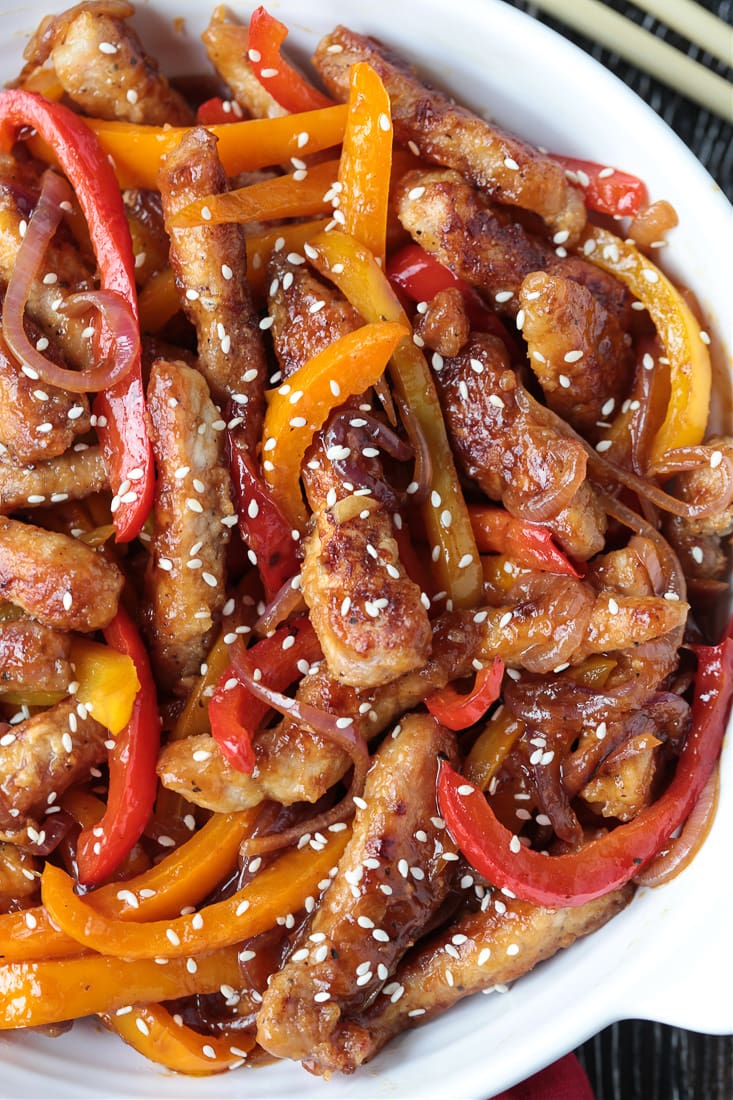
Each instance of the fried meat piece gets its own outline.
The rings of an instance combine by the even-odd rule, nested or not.
[[[470,334],[470,322],[466,311],[463,294],[458,287],[450,287],[437,292],[430,302],[426,303],[425,312],[418,315],[415,331],[427,347],[445,357],[456,356],[467,342]]]
[[[17,510],[70,500],[82,498],[109,487],[101,447],[84,447],[80,450],[72,449],[58,457],[39,462],[20,465],[0,456],[0,513],[8,513]]]
[[[480,912],[468,912],[409,953],[380,997],[362,1014],[344,1022],[338,1036],[339,1044],[327,1069],[349,1073],[375,1056],[390,1039],[404,1030],[425,1023],[466,996],[514,981],[579,938],[599,929],[627,905],[633,894],[633,887],[626,887],[578,907],[554,910],[506,897],[493,889],[487,893]]]
[[[40,898],[40,873],[38,860],[31,855],[22,851],[14,844],[0,841],[0,913],[7,913],[37,902]]]
[[[223,4],[214,9],[209,23],[201,37],[209,59],[218,74],[229,88],[236,103],[252,118],[270,118],[285,115],[286,111],[263,86],[256,76],[248,59],[248,27],[240,21],[234,13]]]
[[[64,454],[78,436],[87,433],[90,427],[89,402],[86,394],[73,394],[48,385],[24,372],[6,345],[4,339],[0,338],[0,451],[16,463],[35,463],[57,458]],[[40,330],[31,322],[26,319],[26,331],[33,344],[38,344],[42,337]],[[52,344],[43,353],[58,365],[66,366]]]
[[[6,735],[0,745],[0,829],[16,829],[30,819],[43,816],[48,806],[69,787],[88,777],[90,769],[105,760],[107,732],[74,697],[70,697],[12,727],[12,742]]]
[[[256,763],[252,776],[233,770],[221,755],[215,741],[206,734],[169,743],[161,752],[157,769],[162,785],[179,793],[193,803],[222,812],[232,812],[253,806],[268,798],[286,805],[301,801],[314,803],[347,772],[352,759],[333,743],[286,718],[276,726],[259,732],[254,740]],[[354,728],[370,740],[391,723],[451,681],[470,673],[483,629],[470,612],[450,612],[440,617],[433,625],[432,653],[425,666],[381,687],[362,692],[338,683],[323,667],[305,676],[298,689],[297,698],[338,716],[353,718]]]
[[[689,608],[683,601],[654,596],[625,596],[606,590],[596,594],[588,584],[571,577],[560,577],[549,574],[534,574],[515,584],[508,594],[510,602],[500,608],[484,609],[484,635],[479,656],[486,660],[500,655],[507,665],[538,673],[547,673],[562,665],[577,665],[593,654],[630,648],[683,629]]]
[[[65,631],[91,632],[107,626],[116,613],[124,579],[119,569],[84,543],[68,536],[0,515],[0,596],[19,606],[31,616],[47,626]]]
[[[475,333],[460,355],[444,361],[434,376],[456,460],[467,476],[475,480],[491,499],[502,501],[507,510],[521,518],[536,517],[541,506],[544,523],[572,557],[585,561],[603,548],[606,518],[591,484],[583,479],[568,504],[562,501],[552,515],[552,492],[586,468],[586,455],[580,444],[537,420],[530,410],[526,411],[518,404],[516,375],[509,366],[505,345],[496,337]]]
[[[199,372],[183,363],[159,359],[153,364],[148,390],[148,407],[151,424],[151,438],[158,474],[154,506],[154,528],[145,580],[145,620],[156,672],[167,689],[185,693],[206,656],[226,598],[226,550],[229,539],[228,519],[234,515],[229,493],[229,476],[223,461],[223,435],[212,426],[220,417],[209,396],[207,384]]]
[[[164,215],[171,242],[170,258],[185,311],[197,331],[199,368],[207,381],[214,401],[221,405],[229,398],[233,398],[243,421],[240,429],[252,455],[260,441],[264,411],[264,391],[267,374],[262,338],[246,280],[246,249],[241,227],[233,223],[182,229],[171,228],[169,220],[191,202],[206,195],[227,190],[227,180],[216,151],[216,138],[202,127],[187,132],[177,147],[164,159],[159,176]]]
[[[65,694],[73,677],[69,660],[70,650],[70,639],[68,635],[31,621],[17,620],[0,622],[0,692],[61,692]]]
[[[312,1072],[327,1072],[333,1060],[332,1046],[339,1046],[340,1019],[364,1009],[377,995],[397,963],[445,898],[451,882],[453,864],[444,858],[447,850],[452,858],[456,852],[440,820],[436,796],[439,756],[456,759],[455,737],[427,715],[409,715],[381,745],[366,780],[362,807],[357,808],[352,836],[339,863],[338,872],[296,943],[296,950],[269,982],[257,1020],[257,1041],[272,1055],[303,1061]]]
[[[419,79],[408,65],[377,41],[339,26],[319,43],[313,60],[329,92],[342,100],[348,99],[350,67],[357,62],[367,61],[381,77],[389,96],[397,141],[417,144],[421,156],[429,161],[455,169],[498,201],[537,212],[563,241],[575,242],[585,224],[586,213],[582,194],[568,182],[564,170],[549,158],[519,139],[482,119]]]
[[[583,284],[625,331],[629,325],[631,300],[622,283],[584,259],[573,255],[558,255],[550,244],[529,232],[521,224],[509,222],[492,209],[458,172],[413,170],[401,178],[395,189],[395,201],[400,222],[418,243],[454,273],[484,293],[497,312],[512,317],[517,316],[522,280],[534,271],[545,270]]]
[[[600,816],[626,822],[631,820],[650,803],[653,780],[656,774],[658,750],[662,743],[651,733],[645,733],[628,739],[605,759],[591,781],[580,791],[580,795]]]
[[[524,314],[522,333],[527,342],[529,360],[550,408],[587,437],[596,439],[598,421],[604,421],[621,402],[628,389],[632,372],[631,337],[593,296],[587,288],[569,278],[536,272],[525,277],[520,287],[519,304]]]
[[[192,110],[158,70],[157,62],[145,52],[137,34],[125,21],[134,13],[134,6],[121,0],[88,0],[56,16],[46,16],[25,49],[24,55],[28,63],[24,72],[32,71],[49,59],[66,94],[82,112],[94,117],[150,125],[191,125],[195,119]]]
[[[301,588],[331,673],[337,680],[360,689],[392,681],[425,663],[430,649],[430,628],[419,587],[407,577],[399,557],[391,510],[373,495],[357,497],[337,473],[321,432],[305,457],[303,480],[313,517],[311,533],[306,539]],[[303,265],[294,266],[277,254],[270,266],[269,312],[274,319],[272,329],[275,350],[285,378],[335,340],[360,326],[361,318],[341,295]],[[382,466],[375,454],[370,459],[360,455],[358,459],[375,482],[382,478]],[[358,436],[358,398],[354,399],[354,432]]]

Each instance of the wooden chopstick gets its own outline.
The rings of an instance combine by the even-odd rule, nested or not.
[[[728,25],[725,21],[704,8],[693,0],[632,0],[636,7],[653,16],[661,22],[685,37],[692,43],[729,66],[733,66],[733,26]]]
[[[537,7],[593,40],[612,50],[629,61],[730,122],[733,122],[733,85],[726,80],[597,0],[534,0]]]

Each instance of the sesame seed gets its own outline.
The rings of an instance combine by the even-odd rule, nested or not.
[[[721,465],[723,457],[723,453],[719,450],[714,450],[710,457],[710,467],[714,469]]]
[[[315,994],[313,1000],[317,1003],[322,1003],[327,1002],[330,998],[330,994],[327,990],[322,990]]]
[[[511,838],[509,846],[511,852],[515,854],[519,852],[522,846],[519,837],[514,834]]]
[[[577,362],[583,358],[584,352],[579,349],[568,351],[564,356],[564,362],[571,364]]]
[[[98,47],[98,51],[106,55],[113,55],[117,53],[118,48],[115,44],[105,41],[99,43]]]
[[[610,614],[615,615],[619,613],[619,607],[618,603],[614,597],[610,597],[608,601],[608,610]]]
[[[416,200],[421,198],[425,193],[425,186],[416,186],[411,189],[408,193],[408,199],[412,200]]]
[[[135,1020],[135,1026],[140,1032],[143,1036],[148,1037],[150,1033],[148,1026],[142,1018],[138,1016]]]
[[[166,931],[166,937],[170,943],[174,946],[180,946],[180,938],[176,932],[172,928],[168,928]]]
[[[607,451],[611,448],[612,444],[612,440],[602,440],[597,443],[595,448],[598,453],[603,453]]]
[[[558,377],[558,381],[561,387],[566,389],[570,388],[571,384],[571,380],[568,376],[564,374],[560,374]]]
[[[507,956],[515,956],[519,954],[520,949],[519,945],[515,943],[512,943],[507,946],[506,951]]]
[[[643,278],[649,283],[654,284],[659,281],[659,274],[655,269],[651,268],[642,268],[642,274]]]
[[[506,168],[512,171],[518,171],[519,167],[518,163],[512,157],[506,156],[503,162]]]

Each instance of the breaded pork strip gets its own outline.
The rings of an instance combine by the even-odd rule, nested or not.
[[[195,803],[224,813],[251,807],[268,798],[286,805],[301,801],[315,803],[350,768],[351,758],[329,740],[318,737],[292,720],[286,718],[273,728],[261,731],[254,740],[256,765],[251,777],[230,767],[221,755],[214,739],[206,734],[167,744],[161,752],[157,769],[162,784]],[[332,677],[323,666],[303,678],[296,697],[334,715],[353,718],[354,728],[370,740],[400,716],[418,706],[429,694],[470,673],[483,630],[471,612],[448,612],[433,623],[432,653],[426,665],[385,686],[363,691],[342,685]]]
[[[419,244],[457,275],[483,292],[498,313],[515,318],[519,308],[519,291],[524,278],[535,271],[545,270],[583,284],[624,330],[629,326],[631,298],[617,279],[578,256],[557,253],[550,244],[529,232],[521,225],[498,215],[458,172],[413,170],[401,178],[395,189],[395,202],[400,222]]]
[[[66,693],[69,684],[73,679],[70,661],[70,636],[28,620],[15,620],[0,623],[0,691],[55,692]]]
[[[71,449],[58,457],[39,462],[21,465],[0,457],[0,509],[2,513],[83,498],[108,487],[108,479],[100,446],[92,446],[79,450]]]
[[[436,792],[439,758],[456,759],[455,737],[428,715],[409,715],[381,745],[366,780],[362,806],[356,810],[352,836],[340,861],[338,871],[321,902],[305,926],[286,964],[271,977],[257,1020],[257,1041],[273,1056],[308,1061],[309,1068],[329,1069],[332,1045],[337,1044],[342,1018],[363,1010],[381,990],[400,959],[445,898],[452,878],[454,848],[440,821]]]
[[[526,519],[525,510],[546,506],[547,516],[543,521],[570,555],[584,561],[603,549],[606,524],[605,514],[590,483],[583,479],[568,504],[561,501],[552,515],[552,493],[576,467],[585,471],[586,455],[579,443],[545,424],[518,405],[516,375],[510,367],[505,345],[495,336],[475,334],[457,357],[440,361],[434,376],[457,464],[492,500],[500,500],[509,511]]]
[[[119,569],[84,543],[76,539],[0,515],[0,596],[16,604],[42,624],[64,631],[90,632],[107,626],[116,613],[124,579]]]
[[[339,26],[319,43],[313,60],[329,92],[343,101],[348,98],[350,66],[357,62],[367,61],[380,76],[389,94],[396,138],[403,143],[414,142],[425,159],[457,170],[477,186],[502,203],[516,205],[539,214],[564,241],[575,242],[585,224],[586,214],[582,194],[569,183],[562,168],[532,147],[455,103],[444,94],[423,83],[405,62],[377,41]]]
[[[423,1024],[468,995],[512,982],[578,939],[599,929],[630,902],[634,887],[627,887],[579,907],[555,910],[535,906],[493,891],[487,894],[481,912],[468,912],[409,953],[380,997],[361,1015],[344,1022],[331,1049],[331,1059],[304,1063],[316,1074],[337,1070],[347,1074],[375,1056],[389,1040],[402,1031]]]
[[[153,448],[158,474],[154,506],[154,529],[148,566],[145,576],[145,621],[157,675],[167,689],[185,693],[191,678],[199,674],[226,598],[226,549],[229,539],[228,519],[234,515],[229,493],[229,475],[223,463],[223,434],[213,427],[219,417],[201,373],[183,363],[158,359],[153,365],[147,394]]]
[[[524,314],[522,333],[527,342],[530,365],[542,387],[548,405],[576,429],[592,440],[598,437],[598,422],[607,420],[620,405],[628,390],[632,372],[631,335],[622,330],[616,318],[608,313],[585,286],[562,276],[536,272],[525,277],[520,287],[519,304]]]
[[[25,49],[24,56],[28,63],[24,72],[31,71],[49,59],[67,96],[85,113],[94,117],[153,125],[191,125],[194,121],[193,111],[159,71],[156,61],[146,53],[137,34],[125,21],[135,12],[133,5],[122,0],[87,0],[56,16],[47,16],[41,23]]]
[[[199,368],[206,379],[214,401],[221,406],[229,398],[233,399],[243,420],[241,428],[250,453],[254,454],[260,441],[264,411],[264,392],[266,381],[266,363],[261,334],[246,280],[246,250],[241,226],[233,223],[182,229],[172,228],[169,223],[171,218],[191,202],[210,194],[227,190],[227,180],[216,151],[216,138],[200,126],[187,132],[177,147],[164,159],[159,176],[164,215],[171,240],[170,258],[185,311],[197,332]]]
[[[302,590],[331,674],[343,683],[362,689],[387,683],[424,664],[430,649],[430,627],[419,587],[408,578],[400,561],[391,509],[374,496],[354,496],[332,464],[332,455],[321,431],[306,456],[302,476],[314,521],[306,541],[302,573]],[[294,265],[277,253],[270,265],[269,311],[274,320],[272,328],[274,347],[285,378],[337,339],[360,326],[362,320],[340,293],[303,265]],[[353,454],[353,462],[377,481],[384,475],[376,451],[366,446],[367,454]],[[358,395],[344,406],[354,410],[352,435],[359,439],[359,425],[367,423],[359,416]],[[339,452],[351,458],[351,448],[338,444]]]
[[[71,697],[15,725],[0,743],[0,829],[17,829],[29,820],[43,817],[48,806],[70,786],[88,777],[90,769],[106,758],[105,741],[109,734],[75,698]]]
[[[248,57],[248,28],[226,5],[219,5],[214,9],[209,23],[201,37],[209,59],[218,74],[229,88],[236,103],[252,118],[269,118],[282,116],[288,113],[264,87],[255,75]]]

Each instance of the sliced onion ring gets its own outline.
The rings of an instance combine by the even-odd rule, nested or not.
[[[713,822],[717,807],[719,792],[719,768],[715,767],[682,829],[680,835],[670,841],[667,847],[654,858],[634,880],[637,885],[655,887],[669,881],[686,868],[696,855],[706,838]]]
[[[351,757],[354,765],[351,784],[344,798],[328,810],[283,832],[244,841],[241,850],[248,856],[279,850],[296,842],[305,834],[323,830],[338,821],[343,821],[353,815],[355,798],[361,795],[370,761],[369,749],[363,736],[354,726],[352,718],[350,725],[343,725],[344,719],[271,689],[255,678],[256,672],[242,640],[238,639],[229,649],[229,656],[237,676],[256,697],[283,715],[301,724],[317,736],[323,737],[335,744]]]
[[[290,578],[280,588],[255,623],[253,629],[254,633],[259,637],[266,637],[270,634],[282,623],[289,619],[292,615],[305,609],[305,601],[299,587],[293,585],[294,578]]]
[[[44,173],[40,197],[27,226],[7,288],[2,311],[3,333],[8,346],[19,362],[32,370],[45,384],[74,393],[99,392],[120,381],[132,367],[139,353],[140,342],[139,331],[128,302],[119,294],[110,290],[85,291],[70,296],[59,308],[71,315],[77,315],[93,307],[99,314],[104,340],[98,342],[114,350],[111,357],[90,370],[78,371],[61,367],[40,353],[27,337],[24,324],[25,307],[33,284],[38,275],[48,245],[62,218],[62,203],[71,200],[72,194],[65,180],[50,168]]]

